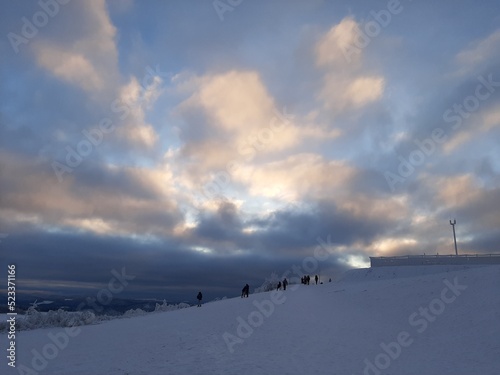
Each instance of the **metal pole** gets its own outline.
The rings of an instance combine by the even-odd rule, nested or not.
[[[454,243],[456,256],[458,256],[457,245],[456,239],[455,228],[456,221],[454,218],[453,223],[450,219],[450,224],[451,224],[453,229]]]

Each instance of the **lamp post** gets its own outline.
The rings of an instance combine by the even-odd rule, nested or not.
[[[452,225],[453,231],[454,243],[456,256],[458,256],[457,245],[456,239],[455,228],[456,221],[455,218],[452,222],[450,219],[450,225]]]

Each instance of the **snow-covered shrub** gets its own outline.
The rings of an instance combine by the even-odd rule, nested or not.
[[[165,300],[164,299],[162,304],[160,304],[156,303],[156,306],[154,311],[157,312],[171,311],[186,308],[191,307],[189,304],[185,303],[180,303],[176,305],[168,305],[167,301]]]
[[[16,322],[16,328],[18,331],[23,330],[30,330],[39,328],[58,327],[66,327],[87,325],[118,318],[127,318],[144,315],[149,313],[139,308],[126,311],[122,316],[115,316],[101,315],[97,316],[93,311],[89,310],[70,312],[62,310],[51,310],[47,312],[40,312],[36,310],[36,304],[29,308],[24,315],[18,315]],[[161,305],[157,303],[154,312],[160,312],[171,311],[191,307],[188,303],[171,304],[170,306],[165,299]],[[7,332],[9,328],[8,321],[0,322],[0,333]]]
[[[265,280],[261,286],[255,289],[254,293],[261,293],[271,291],[276,289],[278,285],[279,282],[282,281],[278,274],[277,275],[274,271],[269,277],[265,279]]]
[[[39,328],[56,327],[68,327],[86,325],[95,323],[97,321],[95,313],[90,310],[74,312],[68,312],[60,309],[56,310],[51,310],[47,312],[38,312],[35,307],[31,306],[27,311],[25,315],[19,315],[16,321],[16,330],[30,330]],[[3,323],[0,327],[0,331],[4,331]]]

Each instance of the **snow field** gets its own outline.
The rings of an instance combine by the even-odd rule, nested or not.
[[[17,369],[6,368],[5,374],[98,374],[125,375],[154,374],[276,374],[400,375],[465,374],[497,375],[500,371],[500,266],[470,267],[429,266],[425,267],[390,267],[350,271],[340,282],[306,286],[301,285],[280,294],[273,292],[251,294],[249,298],[234,298],[180,310],[109,321],[95,325],[76,327],[78,334],[56,344],[51,338],[62,337],[63,328],[42,329],[19,332],[17,339]],[[25,372],[18,372],[21,365],[25,365]],[[1,335],[2,341],[6,346],[5,335]]]

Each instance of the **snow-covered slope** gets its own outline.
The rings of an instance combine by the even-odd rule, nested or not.
[[[80,374],[85,375],[108,374],[112,375],[167,374],[249,374],[337,374],[341,375],[364,374],[413,374],[496,375],[500,373],[500,266],[467,268],[430,266],[353,270],[339,282],[321,285],[299,286],[282,294],[274,292],[252,295],[247,299],[229,299],[182,310],[106,322],[96,325],[78,327],[76,332],[66,331],[62,328],[19,332],[17,339],[17,369],[10,369],[3,360],[1,374]],[[7,348],[6,335],[1,335],[3,349]]]

